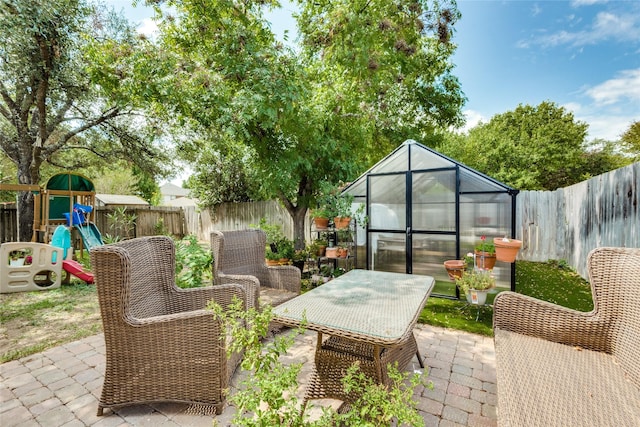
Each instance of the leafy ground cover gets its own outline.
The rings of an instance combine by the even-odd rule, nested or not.
[[[5,362],[42,351],[48,348],[101,332],[102,328],[96,291],[94,285],[88,285],[74,279],[70,285],[64,285],[57,289],[48,291],[0,295],[0,364]],[[517,261],[516,288],[518,292],[581,311],[590,311],[593,307],[589,284],[561,262],[538,263]],[[418,322],[491,336],[493,311],[490,305],[479,309],[462,301],[440,298],[430,298]],[[495,294],[489,296],[488,303],[492,304]]]

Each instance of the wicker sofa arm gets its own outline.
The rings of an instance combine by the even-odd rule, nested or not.
[[[590,312],[581,312],[517,293],[507,291],[499,293],[494,302],[493,327],[500,329],[540,338],[554,342],[599,351],[610,352],[611,342],[611,325],[601,318],[595,310]]]
[[[234,284],[238,284],[242,286],[246,294],[246,303],[247,308],[253,308],[258,309],[259,307],[258,303],[260,283],[256,277],[247,275],[227,275],[223,273],[219,273],[214,288],[223,285]]]
[[[301,274],[300,269],[294,266],[275,266],[273,267],[268,267],[267,266],[270,280],[268,286],[273,288],[285,290],[299,294],[301,291]]]

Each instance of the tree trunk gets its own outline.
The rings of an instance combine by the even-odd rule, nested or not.
[[[34,213],[34,197],[33,193],[28,191],[18,193],[17,213],[18,221],[18,241],[29,242],[33,235]],[[31,168],[29,164],[20,164],[18,167],[18,180],[19,184],[28,184],[26,185],[38,184],[39,178],[39,166],[40,162],[38,162],[38,168]]]
[[[306,243],[305,240],[305,220],[307,211],[307,207],[295,207],[293,212],[289,212],[293,219],[294,229],[294,246],[296,250],[304,249]]]

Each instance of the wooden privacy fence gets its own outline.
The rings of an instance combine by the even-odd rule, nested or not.
[[[640,247],[640,210],[638,204],[640,185],[640,162],[630,165],[556,191],[521,191],[517,197],[516,224],[516,235],[524,244],[517,259],[534,261],[565,260],[586,278],[586,257],[590,250],[602,246]],[[136,216],[135,227],[127,232],[123,227],[113,227],[108,215],[116,212],[114,207],[96,207],[96,225],[102,234],[127,238],[166,233],[179,237],[193,233],[201,240],[208,243],[211,230],[233,230],[249,228],[253,224],[258,224],[261,218],[267,218],[269,223],[281,225],[286,236],[293,238],[293,222],[285,209],[275,201],[247,203],[225,203],[212,210],[200,210],[195,207],[175,207],[129,206],[125,212]],[[0,205],[0,243],[17,240],[17,224],[15,206]],[[310,241],[308,224],[305,238]]]
[[[522,191],[517,195],[516,230],[516,237],[523,240],[523,247],[518,258],[533,261],[546,261],[550,259],[565,260],[578,271],[581,276],[587,278],[586,257],[593,248],[605,246],[626,247],[640,247],[640,194],[640,163],[633,164],[556,191]]]

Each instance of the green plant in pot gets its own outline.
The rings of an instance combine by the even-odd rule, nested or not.
[[[461,294],[464,294],[469,302],[476,303],[483,306],[486,300],[486,295],[489,290],[495,287],[495,279],[489,271],[479,270],[472,270],[470,271],[464,271],[461,277],[457,278],[455,281],[456,285],[460,290]]]
[[[331,215],[330,210],[326,206],[322,206],[311,210],[310,214],[310,218],[314,221],[315,228],[319,230],[328,228],[329,219]]]
[[[481,269],[487,270],[491,270],[494,268],[496,260],[495,246],[493,242],[486,239],[486,235],[481,237],[481,242],[475,246],[475,250],[476,266]]]

